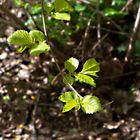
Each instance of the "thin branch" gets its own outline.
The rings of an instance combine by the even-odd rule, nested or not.
[[[101,18],[98,12],[97,14],[97,33],[98,45],[100,49],[101,47]],[[98,0],[97,4],[96,5],[96,9],[99,13],[99,10],[100,0]]]
[[[41,0],[41,4],[42,12],[42,16],[43,28],[46,39],[46,40],[49,44],[47,31],[45,20],[45,15],[44,6],[44,2],[45,1]]]
[[[134,51],[135,43],[136,39],[137,39],[140,27],[140,3],[139,6],[136,18],[134,25],[132,34],[129,41],[128,48],[126,55],[124,59],[125,62],[129,63],[133,52]]]
[[[109,29],[102,27],[101,26],[101,30],[110,32],[111,33],[124,35],[128,37],[129,37],[129,34],[125,32],[117,31]],[[91,28],[96,29],[97,27],[96,26],[92,26]]]
[[[70,83],[69,85],[69,83],[65,77],[58,63],[57,64],[57,60],[52,50],[52,45],[49,41],[47,31],[45,20],[44,6],[44,2],[45,1],[41,0],[42,15],[43,26],[44,34],[45,34],[47,43],[49,44],[51,48],[52,54],[54,58],[57,68],[59,71],[62,77],[68,84],[67,85],[71,90],[77,94],[77,96],[81,97],[79,98],[83,98],[74,88]]]
[[[92,51],[94,51],[99,44],[99,42],[97,41],[92,48]],[[101,42],[103,42],[108,35],[110,33],[106,33],[101,39]]]
[[[84,62],[85,54],[85,47],[86,49],[85,45],[86,47],[86,42],[88,39],[90,28],[92,20],[92,19],[91,17],[88,21],[86,29],[83,37],[82,36],[82,40],[80,42],[82,43],[80,43],[82,46],[82,59]]]
[[[128,8],[133,2],[133,0],[128,0],[126,4],[122,9],[121,12],[124,12],[127,8],[128,10]]]

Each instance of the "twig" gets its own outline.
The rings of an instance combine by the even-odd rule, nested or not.
[[[97,33],[98,45],[100,49],[101,47],[101,19],[99,14],[98,12],[97,14]],[[98,0],[96,5],[96,9],[99,13],[99,11],[100,0]]]
[[[111,33],[117,34],[126,35],[128,38],[129,36],[129,34],[125,32],[117,31],[109,29],[102,27],[101,26],[101,30],[110,32]],[[91,28],[96,29],[97,27],[96,26],[92,26]]]
[[[86,42],[88,39],[90,28],[92,20],[92,19],[91,17],[88,21],[86,29],[83,37],[81,41],[80,40],[81,44],[78,45],[82,45],[82,59],[84,62],[85,54],[85,50],[86,46],[85,48]]]
[[[137,39],[140,27],[140,3],[139,6],[136,18],[134,25],[132,34],[129,41],[128,48],[126,55],[124,59],[125,62],[129,63],[131,59],[132,54],[134,50],[135,44],[136,39]]]
[[[133,2],[133,0],[128,0],[126,4],[122,9],[121,12],[124,12]]]
[[[68,84],[67,85],[71,90],[77,94],[77,96],[80,96],[78,97],[83,98],[74,88],[71,84],[69,84],[62,71],[58,63],[57,64],[57,60],[53,52],[52,45],[49,41],[47,31],[45,20],[44,6],[44,4],[43,0],[41,0],[42,14],[43,28],[45,36],[46,36],[46,40],[50,47],[51,47],[51,51],[55,61],[57,68],[59,71],[62,77]]]
[[[92,48],[92,51],[94,51],[99,44],[99,42],[97,41]],[[101,42],[103,42],[106,37],[107,37],[109,33],[107,33],[101,38]]]
[[[126,73],[115,75],[117,76],[110,76],[100,77],[97,79],[101,80],[108,79],[112,79],[116,78],[123,77],[135,74],[139,71],[137,70],[135,71],[131,71]]]

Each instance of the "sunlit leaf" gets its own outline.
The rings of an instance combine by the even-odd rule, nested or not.
[[[67,92],[66,92],[59,96],[59,100],[63,102],[67,102],[71,100],[76,99],[78,98],[76,94],[77,93],[75,93],[71,91]]]
[[[23,45],[28,45],[32,43],[32,40],[28,32],[24,30],[18,30],[16,31],[11,35],[7,38],[9,39],[7,39],[9,44],[18,45],[25,46]]]
[[[67,112],[74,108],[76,105],[76,101],[75,100],[71,100],[67,102],[64,106],[62,112]]]
[[[93,76],[99,77],[98,76],[95,71],[87,71],[83,72],[80,72],[81,74]]]
[[[79,61],[75,58],[71,57],[71,58],[66,61],[65,61],[64,65],[67,70],[72,73],[73,72],[77,69],[79,65]]]
[[[82,110],[87,114],[92,114],[98,112],[96,111],[101,111],[102,109],[102,108],[99,98],[95,96],[87,95],[83,98],[83,99],[81,103]]]
[[[99,64],[95,59],[91,58],[89,59],[84,63],[83,67],[82,72],[88,71],[92,71],[97,72],[100,70],[99,65]]]
[[[26,46],[22,46],[19,48],[18,48],[17,52],[21,53],[25,51],[28,47],[27,44]]]
[[[34,56],[37,56],[41,54],[41,53],[45,53],[49,51],[50,49],[49,45],[48,45],[44,42],[43,42],[38,45],[36,44],[30,48],[30,54]]]
[[[37,30],[31,30],[29,33],[29,34],[33,40],[34,41],[44,41],[45,40],[45,36],[41,31]]]
[[[56,19],[59,20],[63,20],[70,21],[71,17],[69,13],[64,13],[54,12],[56,13],[51,13],[51,16]]]
[[[92,86],[96,87],[96,85],[93,78],[89,76],[84,74],[79,73],[74,75],[79,82],[88,84]]]
[[[58,12],[65,12],[63,11],[68,12],[72,12],[73,10],[73,9],[69,3],[65,0],[55,0],[54,7],[55,5],[55,11]]]

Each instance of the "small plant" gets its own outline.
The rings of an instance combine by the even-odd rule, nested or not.
[[[66,112],[69,111],[74,108],[77,110],[81,109],[87,114],[92,114],[97,112],[98,111],[102,110],[102,107],[99,99],[95,96],[89,95],[89,94],[83,97],[74,89],[72,85],[77,81],[83,83],[88,84],[91,86],[96,87],[96,84],[93,78],[93,77],[97,77],[97,72],[99,72],[100,68],[99,69],[99,64],[95,59],[91,58],[87,60],[84,64],[82,69],[80,72],[76,72],[77,69],[79,65],[79,61],[75,58],[72,57],[65,61],[64,66],[66,70],[64,73],[60,71],[63,78],[63,82],[70,87],[71,91],[66,92],[59,96],[59,100],[65,103],[62,112]],[[15,31],[12,35],[8,37],[8,43],[11,44],[20,46],[18,50],[19,53],[21,53],[28,49],[30,54],[34,56],[38,56],[42,53],[48,53],[51,48],[49,44],[48,40],[46,40],[46,33],[45,35],[43,34],[47,31],[46,30],[45,24],[43,24],[44,28],[44,33],[38,30],[32,30],[28,32],[24,30],[19,30]],[[58,20],[70,20],[70,14],[64,12],[71,12],[73,9],[66,0],[55,0],[54,3],[49,4],[45,5],[47,14]],[[42,7],[42,11],[45,8],[43,7]],[[43,0],[42,2],[42,6],[43,6]],[[57,64],[57,65],[59,69],[59,65]]]

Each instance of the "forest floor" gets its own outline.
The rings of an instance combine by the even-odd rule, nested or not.
[[[16,47],[10,46],[7,43],[6,37],[10,35],[14,30],[14,28],[0,23],[0,140],[140,140],[140,82],[139,63],[136,67],[132,64],[129,71],[122,70],[122,64],[119,60],[119,56],[115,58],[107,59],[100,62],[101,66],[101,71],[98,78],[96,79],[97,87],[93,88],[87,85],[75,84],[76,89],[83,95],[90,93],[99,97],[103,106],[103,111],[90,115],[85,114],[81,111],[77,111],[73,110],[67,113],[62,113],[62,104],[58,99],[61,93],[67,90],[67,88],[62,81],[53,59],[49,56],[42,55],[39,57],[30,57],[27,52],[20,54],[16,52]],[[101,48],[107,57],[112,55],[109,54],[112,46],[110,44],[108,51],[105,47]],[[110,39],[109,42],[114,41]]]

